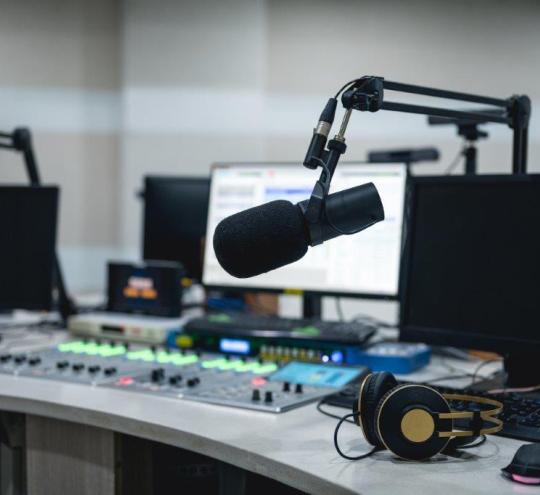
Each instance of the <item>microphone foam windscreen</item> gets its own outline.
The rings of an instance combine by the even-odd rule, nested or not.
[[[277,200],[239,212],[226,218],[219,223],[214,233],[213,244],[217,259],[222,267],[231,275],[238,278],[246,278],[261,274],[298,260],[304,256],[308,248],[308,236],[304,225],[303,214],[298,206],[284,200]]]

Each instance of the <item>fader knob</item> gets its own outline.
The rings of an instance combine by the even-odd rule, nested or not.
[[[267,403],[269,403],[273,401],[273,395],[272,391],[266,391],[264,401]]]
[[[295,393],[298,394],[302,394],[303,392],[303,387],[301,383],[297,383],[295,387]]]
[[[260,401],[261,398],[260,391],[259,389],[254,389],[252,392],[252,398],[251,396],[252,401]]]
[[[156,383],[161,381],[164,377],[164,369],[162,368],[156,368],[151,371],[151,381]]]
[[[193,387],[199,384],[200,383],[200,379],[198,377],[195,377],[188,379],[187,382],[186,381],[188,387]]]
[[[182,375],[178,374],[170,377],[169,378],[169,382],[171,385],[178,386],[182,380]]]

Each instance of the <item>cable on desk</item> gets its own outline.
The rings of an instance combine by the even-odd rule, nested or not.
[[[519,393],[528,393],[540,390],[540,384],[536,385],[535,385],[527,387],[516,388],[512,388],[504,387],[506,388],[488,390],[487,393],[490,394],[496,394]]]
[[[427,385],[435,383],[440,381],[444,381],[454,379],[467,378],[471,376],[471,373],[463,373],[461,374],[447,375],[429,380],[421,382],[422,383]]]
[[[471,386],[475,384],[478,373],[485,365],[495,362],[499,362],[502,360],[498,359],[490,359],[482,362],[476,367],[472,375],[471,384],[470,383]],[[487,377],[481,377],[484,379],[489,378],[489,376]]]
[[[350,321],[355,322],[359,322],[366,321],[379,327],[379,328],[392,329],[398,329],[397,325],[384,322],[370,315],[364,313],[360,313],[352,317]]]
[[[478,447],[487,441],[486,435],[481,435],[478,441],[468,444],[457,447],[456,451],[457,450],[468,449]]]
[[[336,419],[341,420],[342,416],[335,414],[331,413],[328,411],[324,410],[321,406],[325,404],[326,404],[326,402],[324,398],[320,400],[319,400],[316,406],[317,411],[321,413],[326,416]],[[348,422],[352,424],[356,424],[353,420],[347,419],[347,423]]]
[[[349,418],[356,416],[360,413],[355,411],[354,413],[350,413],[340,418],[339,422],[336,426],[334,433],[334,445],[336,450],[340,456],[348,460],[360,460],[368,457],[372,455],[378,451],[383,450],[379,447],[374,447],[368,452],[364,454],[357,456],[350,456],[344,453],[340,448],[338,442],[338,433],[340,428],[344,422],[348,421],[350,422]]]

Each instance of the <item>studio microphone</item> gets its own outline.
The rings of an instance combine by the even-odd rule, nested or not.
[[[262,274],[299,260],[306,254],[308,247],[336,237],[340,235],[357,233],[384,219],[384,209],[376,187],[372,183],[368,183],[331,194],[326,197],[321,217],[316,222],[308,221],[307,210],[309,199],[295,204],[285,200],[277,200],[233,214],[220,222],[216,228],[213,239],[214,250],[219,263],[230,275],[239,278],[246,278]]]

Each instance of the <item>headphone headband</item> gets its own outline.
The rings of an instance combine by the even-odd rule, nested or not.
[[[492,409],[479,411],[452,411],[448,413],[437,413],[438,419],[470,419],[474,420],[478,418],[483,421],[489,422],[494,425],[488,428],[482,428],[474,430],[460,430],[444,431],[438,432],[438,437],[457,437],[476,436],[484,434],[493,434],[499,432],[503,426],[502,420],[496,417],[503,409],[503,404],[499,401],[492,399],[483,397],[460,394],[442,394],[447,401],[462,401],[494,406]]]

